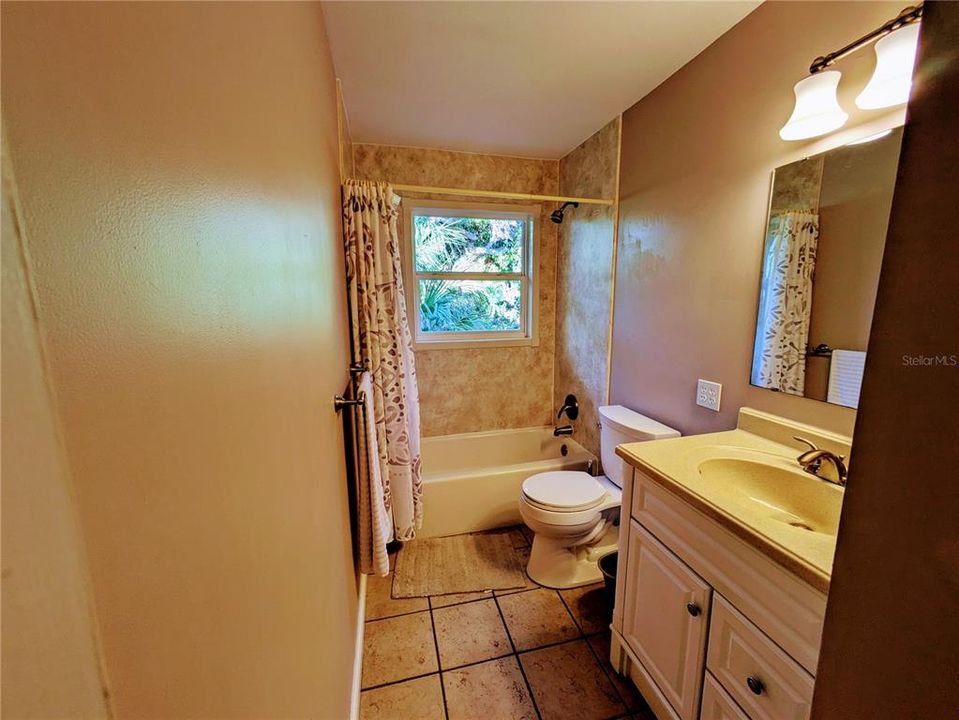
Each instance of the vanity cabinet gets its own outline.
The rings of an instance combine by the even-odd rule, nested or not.
[[[624,496],[624,510],[630,508],[630,521],[621,523],[620,566],[623,570],[617,588],[611,657],[615,669],[633,680],[660,720],[804,720],[809,717],[826,595],[784,569],[745,540],[691,506],[637,469],[632,482]]]
[[[680,560],[634,520],[630,524],[628,561],[626,575],[635,591],[628,594],[624,613],[623,636],[671,704],[683,718],[694,718],[702,681],[702,669],[707,637],[707,627],[712,589]]]

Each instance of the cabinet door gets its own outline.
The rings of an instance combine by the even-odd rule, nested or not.
[[[630,525],[624,599],[623,635],[628,644],[682,720],[693,720],[697,718],[704,671],[704,654],[712,589],[706,583],[639,524],[631,520]]]

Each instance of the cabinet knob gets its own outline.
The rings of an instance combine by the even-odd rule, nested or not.
[[[699,605],[694,602],[689,602],[686,606],[687,610],[691,616],[696,617],[701,614],[701,609]]]
[[[748,676],[746,679],[746,683],[750,690],[756,695],[761,695],[764,690],[764,686],[763,682],[759,679],[753,676]]]

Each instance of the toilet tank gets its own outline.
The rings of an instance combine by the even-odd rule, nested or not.
[[[622,489],[626,473],[629,469],[622,459],[615,454],[615,449],[619,444],[679,437],[680,432],[646,416],[619,405],[599,407],[601,429],[600,442],[601,458],[604,474],[616,485]]]

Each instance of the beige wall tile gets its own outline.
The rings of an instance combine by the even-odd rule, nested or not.
[[[568,392],[576,395],[580,405],[580,418],[573,423],[575,430],[574,439],[599,457],[599,420],[597,408],[606,402],[607,380],[608,336],[612,297],[612,269],[616,207],[582,205],[568,211],[562,225],[558,226],[556,300],[556,344],[554,370],[554,406],[558,408]],[[615,198],[616,193],[616,176],[619,148],[619,118],[616,118],[560,160],[560,193],[571,196]]]
[[[532,347],[419,350],[416,355],[421,411],[421,430],[424,437],[476,431],[549,425],[552,421],[555,326],[557,226],[548,219],[556,204],[546,203],[534,223],[538,244],[539,344]],[[558,191],[559,161],[496,156],[417,148],[356,144],[354,150],[357,177],[407,184],[553,194]],[[452,198],[409,193],[408,197],[449,200]],[[463,198],[464,202],[483,202],[483,198]]]

